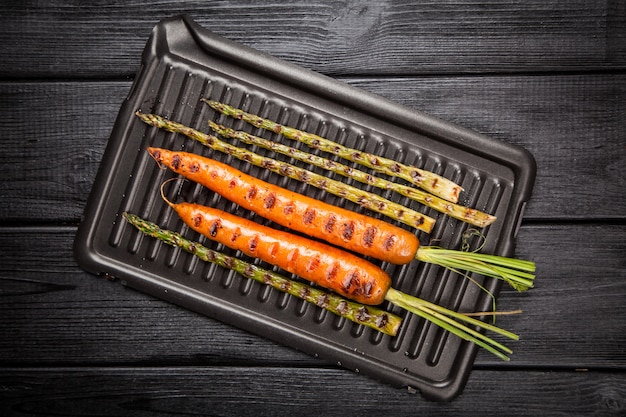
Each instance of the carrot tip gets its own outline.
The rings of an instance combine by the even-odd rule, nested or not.
[[[148,147],[146,148],[151,157],[154,159],[157,164],[158,168],[161,170],[166,170],[167,166],[162,162],[160,149],[152,147]]]
[[[185,179],[181,178],[170,178],[162,183],[160,187],[160,193],[162,198],[170,207],[175,208],[176,204],[170,201],[165,195],[164,188],[167,183],[174,181],[185,181]]]

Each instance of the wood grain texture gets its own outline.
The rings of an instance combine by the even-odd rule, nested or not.
[[[54,219],[65,222],[79,219],[92,185],[119,108],[130,87],[130,83],[83,83],[79,82],[45,83],[4,83],[1,88],[0,108],[5,109],[3,144],[1,175],[8,175],[13,172],[11,180],[7,178],[0,184],[0,193],[3,197],[2,218],[11,221],[31,221],[48,222]]]
[[[154,368],[130,368],[6,369],[0,377],[0,413],[5,416],[58,415],[86,416],[90,415],[107,416],[131,415],[138,416],[171,415],[200,416],[282,416],[287,415],[310,416],[388,416],[391,409],[396,417],[421,415],[436,416],[459,415],[470,417],[543,415],[548,416],[622,416],[626,408],[626,381],[622,375],[597,372],[508,371],[504,372],[474,371],[464,393],[451,403],[433,403],[403,389],[396,389],[348,371],[333,369],[293,368],[216,367]],[[537,381],[549,389],[537,390]]]
[[[624,146],[626,129],[626,74],[586,74],[562,76],[421,77],[415,78],[346,78],[342,80],[360,88],[498,139],[522,146],[531,151],[537,160],[538,175],[532,198],[526,212],[527,219],[576,219],[623,220],[626,212],[626,201],[623,197],[626,186],[626,150]],[[60,83],[0,83],[0,108],[5,108],[3,142],[6,150],[0,154],[0,196],[0,222],[77,222],[83,211],[118,110],[130,87],[128,82],[64,82]]]
[[[364,74],[423,74],[573,70],[622,69],[626,68],[626,38],[623,32],[626,16],[623,3],[616,1],[599,2],[592,0],[569,1],[513,0],[483,3],[450,1],[429,2],[411,1],[294,1],[284,4],[279,2],[242,0],[237,2],[129,2],[86,3],[77,1],[29,2],[3,1],[0,19],[0,55],[0,77],[11,78],[84,77],[120,77],[134,74],[138,67],[140,54],[153,26],[160,20],[183,12],[188,14],[203,26],[227,38],[329,75]]]
[[[626,393],[626,198],[626,1],[509,0],[476,2],[399,0],[331,1],[150,1],[146,2],[16,1],[0,0],[0,142],[0,393],[0,416],[97,415],[385,416],[446,415],[481,416],[624,416]],[[524,309],[523,315],[501,317],[497,324],[521,334],[509,364],[480,351],[464,393],[450,404],[436,404],[316,358],[84,272],[73,259],[72,242],[118,110],[130,88],[151,30],[161,19],[186,12],[201,25],[225,37],[487,135],[525,147],[538,159],[538,178],[518,239],[516,256],[534,260],[538,266],[536,288],[522,295],[505,288],[499,298],[498,309]]]
[[[0,305],[2,321],[0,340],[0,366],[37,363],[61,365],[134,363],[141,364],[250,364],[313,362],[312,358],[290,349],[258,338],[248,333],[122,286],[121,281],[111,282],[81,270],[74,259],[72,245],[76,229],[68,227],[36,228],[20,227],[0,230],[0,258],[4,262],[0,277]],[[261,343],[260,348],[251,354],[249,346]]]
[[[81,271],[72,257],[73,228],[20,228],[0,228],[0,265],[4,266],[0,278],[0,327],[3,331],[0,341],[0,367],[19,364],[100,365],[128,364],[211,365],[224,364],[289,366],[303,363],[320,365],[325,363],[261,338],[128,289]],[[540,226],[523,227],[519,235],[517,257],[536,260],[539,270],[535,289],[520,294],[508,289],[503,291],[498,306],[502,310],[523,309],[523,315],[500,318],[499,325],[521,335],[521,340],[510,344],[514,351],[511,363],[504,363],[483,352],[479,353],[477,366],[500,368],[524,366],[564,369],[626,369],[626,356],[623,349],[626,339],[626,260],[622,255],[626,250],[626,226]],[[579,255],[570,252],[575,246]]]

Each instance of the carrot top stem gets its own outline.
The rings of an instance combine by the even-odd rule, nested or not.
[[[232,270],[245,277],[270,286],[280,291],[294,296],[354,322],[374,329],[388,335],[396,336],[402,321],[401,317],[372,306],[368,306],[348,300],[333,293],[327,292],[298,281],[289,279],[277,273],[260,267],[242,260],[208,248],[199,243],[187,239],[178,233],[161,228],[156,224],[143,219],[136,215],[125,212],[121,215],[131,224],[146,235],[156,238],[169,245],[180,248],[204,261]]]
[[[395,161],[390,159],[347,147],[320,136],[280,124],[275,122],[216,101],[205,99],[201,100],[215,110],[225,115],[242,120],[256,127],[265,129],[303,143],[313,148],[327,152],[385,174],[403,179],[425,190],[446,200],[456,203],[462,189],[459,185],[448,179],[437,174]]]
[[[416,254],[417,260],[438,265],[457,272],[462,275],[466,275],[465,270],[469,273],[476,273],[493,278],[504,280],[512,287],[518,291],[524,291],[533,287],[535,276],[535,263],[531,261],[473,252],[469,252],[454,250],[450,250],[432,246],[420,246]]]
[[[469,316],[465,314],[456,312],[445,308],[436,304],[408,295],[392,288],[391,287],[388,291],[385,299],[391,303],[423,318],[459,337],[463,339],[471,342],[485,349],[505,361],[509,360],[508,354],[513,351],[504,345],[469,327],[467,325],[475,326],[498,334],[513,340],[518,340],[519,336],[513,333]]]

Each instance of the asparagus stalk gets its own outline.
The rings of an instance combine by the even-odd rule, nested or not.
[[[256,136],[243,131],[237,131],[209,120],[209,125],[214,131],[223,136],[239,140],[244,143],[254,145],[286,155],[297,160],[302,161],[363,183],[371,185],[385,190],[390,189],[395,191],[402,195],[450,216],[478,227],[486,227],[495,221],[496,217],[480,211],[453,203],[418,189],[403,184],[399,184],[367,173],[340,163],[273,141]]]
[[[279,124],[275,122],[216,101],[205,99],[201,100],[215,110],[227,116],[242,120],[256,127],[265,129],[303,143],[313,148],[328,152],[371,169],[385,174],[403,179],[429,192],[453,203],[457,203],[459,195],[463,189],[451,180],[431,172],[412,166],[400,163],[391,159],[371,154],[341,145],[335,142],[317,135]]]
[[[124,212],[122,217],[146,235],[156,238],[169,245],[180,248],[206,262],[210,262],[222,267],[232,270],[245,277],[270,286],[280,291],[304,300],[354,322],[374,329],[388,335],[396,336],[403,318],[375,307],[362,304],[347,300],[335,294],[324,291],[301,282],[289,279],[278,274],[242,260],[208,248],[199,243],[187,239],[178,233],[160,228],[156,224],[143,219],[136,215]]]
[[[415,228],[430,233],[436,220],[385,198],[379,195],[362,190],[294,165],[257,154],[253,152],[227,143],[212,135],[207,134],[173,121],[168,120],[158,115],[136,112],[137,116],[147,124],[175,133],[181,133],[191,138],[214,150],[228,154],[259,167],[267,169],[273,172],[305,183],[351,201],[363,207]]]

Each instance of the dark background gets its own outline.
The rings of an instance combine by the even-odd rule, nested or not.
[[[156,2],[0,1],[0,312],[0,415],[251,415],[398,416],[407,415],[624,415],[626,411],[626,97],[626,5],[620,1],[432,1],[302,1],[239,1]],[[204,27],[225,37],[462,126],[530,150],[538,162],[537,181],[519,235],[516,256],[534,260],[538,267],[536,288],[521,295],[505,288],[499,300],[499,309],[524,309],[523,315],[504,318],[500,324],[522,336],[508,364],[480,351],[464,393],[451,403],[435,403],[336,366],[81,271],[73,257],[72,242],[118,110],[133,81],[146,40],[158,20],[185,12]]]

